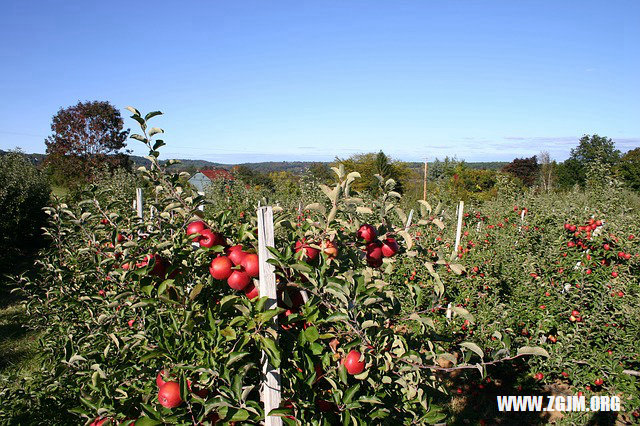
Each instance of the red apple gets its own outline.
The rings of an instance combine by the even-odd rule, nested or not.
[[[375,228],[371,225],[367,224],[364,224],[358,229],[357,234],[358,239],[362,239],[368,243],[370,243],[376,239],[377,237],[377,233]]]
[[[241,263],[242,266],[250,277],[259,277],[259,258],[257,254],[249,253],[242,258]]]
[[[183,403],[180,393],[180,387],[178,383],[170,381],[163,384],[160,388],[158,394],[158,400],[161,405],[167,408],[173,408],[177,407]]]
[[[298,253],[303,250],[303,257],[309,258],[307,259],[311,261],[313,260],[317,257],[319,253],[318,249],[314,248],[307,244],[306,244],[303,239],[302,241],[297,241],[295,245],[295,252]]]
[[[360,352],[355,350],[351,350],[343,361],[343,363],[348,373],[352,375],[356,375],[362,373],[365,367],[365,362],[360,360],[361,356]]]
[[[224,280],[230,277],[232,273],[232,269],[233,265],[230,259],[226,256],[220,256],[212,260],[209,270],[211,275],[218,280]]]
[[[208,229],[208,227],[206,223],[200,220],[190,222],[187,226],[186,232],[188,236],[195,234],[201,234],[203,230]],[[195,240],[196,242],[199,238],[197,236]]]
[[[244,289],[245,295],[251,300],[259,296],[259,291],[257,287],[252,283],[251,284],[250,284]]]
[[[201,235],[198,241],[200,244],[200,246],[208,248],[219,245],[222,246],[226,245],[226,238],[221,234],[217,232],[213,232],[209,229],[205,229],[200,232]]]
[[[242,260],[246,254],[242,249],[242,245],[237,245],[235,246],[229,247],[229,248],[225,250],[229,258],[233,263],[235,265],[240,265],[242,261]]]
[[[162,369],[158,373],[156,377],[156,383],[158,387],[159,388],[167,382],[168,381],[164,379],[171,379],[175,377],[171,374],[168,374],[166,370]]]
[[[235,290],[242,290],[250,283],[251,279],[249,275],[245,271],[241,270],[233,270],[230,276],[228,277],[227,282],[230,287]]]
[[[382,242],[382,248],[381,246],[383,256],[386,257],[391,257],[395,255],[398,251],[399,247],[395,239],[389,237]]]

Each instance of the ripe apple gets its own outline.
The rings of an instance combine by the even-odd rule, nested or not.
[[[610,250],[610,245],[605,243],[603,246],[604,250],[606,251]]]
[[[334,242],[329,240],[325,240],[322,245],[323,251],[328,257],[333,259],[333,258],[337,257],[338,253],[338,251],[337,247]]]
[[[152,257],[155,259],[155,263],[150,275],[156,276],[160,278],[164,278],[166,274],[167,265],[166,264],[162,257],[156,254],[155,253]]]
[[[205,229],[200,232],[200,237],[198,241],[202,247],[208,248],[219,245],[222,246],[226,245],[226,238],[222,234],[217,232],[213,232],[209,229]]]
[[[183,403],[182,399],[180,395],[180,387],[178,383],[172,381],[168,381],[161,386],[158,393],[158,400],[161,405],[167,408],[173,408],[177,407]]]
[[[367,224],[364,224],[358,229],[357,234],[358,239],[362,239],[368,243],[370,243],[374,241],[377,237],[377,233],[375,228],[371,225]]]
[[[90,425],[91,426],[101,426],[110,418],[104,417],[99,417],[95,419],[94,420]]]
[[[244,255],[241,261],[242,266],[246,272],[250,277],[259,277],[259,259],[258,254],[248,253]]]
[[[233,270],[230,276],[228,277],[227,282],[230,287],[235,290],[242,290],[250,283],[251,279],[249,275],[243,270]]]
[[[251,284],[250,284],[244,289],[245,295],[251,300],[259,296],[259,291],[257,287],[252,283]]]
[[[203,230],[208,229],[208,227],[206,223],[200,220],[190,222],[187,226],[186,232],[188,236],[195,234],[201,234]],[[199,238],[197,236],[195,240],[196,242]]]
[[[156,377],[156,383],[159,389],[161,387],[169,380],[165,380],[167,379],[171,379],[175,377],[171,374],[167,374],[169,373],[165,370],[163,369],[158,372],[158,373]]]
[[[572,241],[570,241],[566,244],[568,245],[566,246],[571,248],[575,246],[575,243]]]
[[[616,271],[612,271],[611,274],[612,277],[614,278],[618,277],[618,272]]]
[[[366,259],[369,266],[374,267],[378,267],[382,265],[383,251],[382,253],[381,243],[376,241],[367,245],[366,250]]]
[[[395,239],[390,237],[389,237],[382,242],[382,248],[381,246],[382,253],[384,257],[391,257],[395,255],[398,251],[399,247]]]
[[[240,265],[242,261],[242,260],[246,254],[242,249],[242,245],[237,245],[228,248],[225,251],[228,257],[233,263],[235,265]]]
[[[319,250],[312,247],[307,244],[305,244],[304,240],[302,241],[297,241],[295,245],[295,252],[297,253],[301,251],[303,251],[303,257],[307,258],[311,261],[315,259],[318,255],[319,254]]]
[[[361,355],[360,351],[355,350],[351,350],[343,361],[343,363],[348,373],[352,375],[356,375],[362,373],[365,367],[365,361],[360,361]]]
[[[594,383],[596,386],[600,386],[603,385],[604,381],[602,378],[597,378],[594,382]]]
[[[209,270],[211,275],[218,280],[224,280],[230,277],[232,273],[232,269],[233,265],[229,257],[225,256],[220,256],[212,260]]]
[[[534,375],[534,379],[539,381],[543,379],[544,377],[543,373],[542,373],[539,372]]]

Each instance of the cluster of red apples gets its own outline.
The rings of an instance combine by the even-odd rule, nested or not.
[[[381,241],[378,238],[376,229],[370,224],[364,224],[357,230],[357,237],[366,244],[365,249],[367,264],[372,267],[380,267],[383,261],[383,257],[392,257],[398,252],[399,248],[398,244],[394,238],[388,237]]]
[[[248,298],[252,299],[258,296],[258,290],[252,282],[252,278],[259,276],[259,259],[257,254],[244,251],[242,245],[228,246],[226,237],[217,232],[212,232],[208,227],[206,223],[202,221],[193,221],[187,227],[187,236],[196,235],[193,241],[197,243],[202,247],[206,247],[221,246],[225,247],[225,254],[219,256],[212,260],[209,271],[214,279],[222,281],[226,280],[228,285],[234,290],[243,291]]]

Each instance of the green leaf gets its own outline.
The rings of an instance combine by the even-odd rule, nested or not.
[[[124,107],[133,114],[139,116],[141,115],[139,111],[135,108],[131,106]]]
[[[229,356],[228,361],[227,359],[226,365],[228,366],[239,360],[243,358],[247,355],[249,355],[249,352],[232,352]]]
[[[163,140],[156,140],[154,144],[153,149],[155,151],[162,147],[163,146],[167,145],[166,144]],[[153,129],[152,130],[153,132]]]
[[[484,358],[484,354],[481,348],[476,344],[472,342],[464,342],[459,344],[461,346],[468,349],[472,351],[476,354],[481,358]]]
[[[348,382],[348,380],[346,368],[344,365],[345,364],[341,364],[338,369],[338,372],[340,380],[345,384],[349,383]]]
[[[341,322],[346,321],[349,319],[347,314],[339,312],[337,312],[328,316],[324,322]]]
[[[147,121],[152,118],[156,116],[164,114],[160,111],[154,111],[147,113],[144,118],[146,122]]]
[[[163,422],[156,420],[154,420],[148,417],[142,417],[135,421],[134,425],[137,426],[154,426],[163,424]]]
[[[517,354],[518,355],[533,355],[546,357],[548,358],[549,356],[548,352],[544,349],[540,347],[532,347],[526,346],[518,349]]]
[[[277,369],[280,365],[281,360],[280,357],[280,352],[274,340],[268,337],[260,336],[260,339],[262,343],[263,348],[267,354],[269,358],[270,363]]]
[[[145,362],[151,359],[156,358],[163,356],[167,355],[166,354],[164,350],[154,350],[141,357],[140,360],[141,362]]]
[[[345,392],[343,397],[342,399],[343,403],[347,404],[351,402],[355,393],[359,390],[360,386],[360,384],[356,384],[350,388]]]
[[[319,333],[317,328],[314,326],[310,327],[308,327],[305,331],[304,329],[305,338],[311,343],[315,342],[319,337]]]

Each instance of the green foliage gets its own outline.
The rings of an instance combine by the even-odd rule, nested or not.
[[[3,391],[12,404],[0,407],[0,419],[14,421],[27,410],[45,413],[57,424],[68,420],[68,412],[87,420],[105,416],[116,421],[144,417],[148,422],[197,423],[213,419],[257,423],[265,417],[259,398],[263,350],[271,364],[281,369],[283,401],[278,413],[303,424],[384,423],[391,419],[404,424],[437,422],[445,417],[434,398],[442,394],[442,381],[431,374],[438,356],[454,357],[443,351],[437,336],[426,334],[432,325],[430,314],[410,312],[410,320],[423,332],[418,338],[397,330],[391,325],[400,320],[401,307],[390,283],[394,276],[396,257],[385,258],[378,267],[369,267],[354,234],[364,221],[375,224],[380,238],[398,238],[409,256],[414,239],[402,229],[406,216],[397,206],[400,195],[393,180],[378,178],[377,198],[359,198],[352,187],[360,176],[340,166],[335,169],[337,183],[332,188],[320,184],[312,202],[304,207],[302,215],[295,209],[275,207],[276,242],[271,251],[278,281],[278,304],[272,308],[265,297],[251,301],[208,274],[207,266],[224,247],[192,247],[193,238],[185,234],[185,225],[200,213],[197,206],[212,202],[195,193],[186,183],[186,177],[170,172],[157,160],[163,141],[151,138],[163,130],[148,127],[147,120],[159,113],[143,115],[130,108],[143,132],[131,136],[148,146],[151,166],[140,171],[147,184],[147,216],[139,220],[131,209],[131,193],[115,186],[91,184],[83,194],[82,201],[48,207],[50,248],[41,255],[42,274],[35,280],[24,278],[21,285],[30,296],[27,306],[34,319],[33,326],[42,332],[42,367],[29,378],[23,378],[19,388]],[[228,244],[242,244],[246,250],[256,251],[256,219],[252,211],[228,210],[221,201],[207,212],[209,226],[225,235]],[[157,404],[156,373],[164,369],[179,382],[183,404],[171,410]],[[352,348],[362,353],[366,369],[351,377],[340,362]],[[463,368],[484,358],[481,350],[468,344],[459,346],[468,355],[458,363]],[[295,251],[295,244],[304,240],[308,246],[322,251],[314,261]],[[431,267],[444,278],[459,267],[441,259]],[[304,290],[309,295],[305,304],[293,305],[294,295]],[[234,185],[225,191],[251,190],[251,186]],[[58,412],[50,412],[52,394],[56,396]],[[426,289],[422,300],[441,293]],[[422,219],[422,223],[444,225],[437,219]],[[336,252],[324,252],[329,240]]]
[[[602,375],[606,384],[589,392],[623,395],[626,410],[638,406],[638,381],[623,369],[638,370],[638,308],[632,301],[638,297],[638,257],[620,258],[616,252],[638,253],[638,219],[626,193],[607,191],[561,195],[525,193],[511,174],[466,169],[457,163],[441,181],[442,201],[433,206],[425,200],[404,205],[395,180],[384,176],[397,164],[372,154],[363,161],[373,180],[360,188],[361,173],[339,163],[334,169],[333,185],[319,183],[311,173],[300,178],[285,173],[272,175],[270,187],[241,181],[214,182],[203,197],[187,184],[188,175],[171,171],[172,164],[158,161],[161,129],[149,127],[149,120],[160,113],[143,114],[129,108],[142,131],[131,136],[149,148],[149,164],[136,175],[118,175],[87,186],[80,195],[48,208],[50,247],[41,253],[38,277],[21,279],[33,328],[42,333],[40,367],[28,377],[16,378],[16,386],[0,390],[3,399],[12,403],[0,405],[0,421],[10,423],[87,423],[102,416],[126,425],[126,418],[149,424],[197,424],[211,422],[257,424],[265,420],[260,398],[262,355],[280,369],[283,401],[277,412],[286,424],[432,424],[446,419],[453,375],[474,381],[500,368],[524,383],[536,371],[544,371],[547,384],[562,379],[574,393]],[[188,222],[203,217],[211,229],[224,234],[226,246],[241,244],[246,251],[257,251],[257,204],[274,206],[275,244],[270,249],[277,282],[277,301],[261,297],[251,300],[208,273],[210,262],[224,251],[224,246],[203,247],[184,231]],[[368,257],[372,248],[356,237],[362,224],[372,224],[380,241],[398,240],[400,251],[375,263]],[[158,403],[157,373],[163,369],[178,383],[183,404],[169,410]],[[461,247],[455,252],[455,204],[463,195],[468,195]],[[352,349],[362,353],[364,372],[350,376],[341,362]],[[145,218],[137,218],[132,209],[133,187],[145,187]],[[588,224],[592,215],[605,223],[576,235],[565,230],[564,223]],[[407,208],[414,209],[413,226],[406,230]],[[572,309],[582,312],[579,323],[568,320]],[[307,249],[318,250],[315,258],[308,256]],[[567,368],[569,381],[559,373]]]
[[[640,191],[640,148],[636,148],[629,151],[622,157],[620,162],[617,167],[617,172],[620,177],[628,187],[636,191]]]
[[[267,189],[273,188],[274,183],[271,178],[267,174],[252,170],[252,169],[244,165],[239,165],[233,167],[231,171],[235,178],[241,181],[242,183]]]
[[[396,182],[396,191],[402,193],[407,181],[411,179],[415,173],[408,167],[407,163],[400,161],[392,160],[382,152],[376,153],[356,154],[346,159],[336,159],[334,166],[342,164],[348,172],[357,171],[361,177],[354,185],[354,189],[358,191],[365,191],[377,195],[378,187],[378,179],[374,176],[379,175],[385,180],[392,179]]]
[[[581,138],[577,147],[572,149],[569,159],[564,162],[558,170],[558,183],[560,187],[569,188],[577,184],[581,186],[585,186],[588,176],[589,170],[589,165],[593,163],[600,163],[609,174],[620,159],[620,151],[615,149],[615,143],[609,138],[595,135],[585,135]]]
[[[42,209],[49,203],[51,189],[44,175],[19,152],[10,152],[0,157],[0,272],[14,271],[12,267],[26,255],[32,253],[43,245],[41,229],[46,223],[46,217]]]

